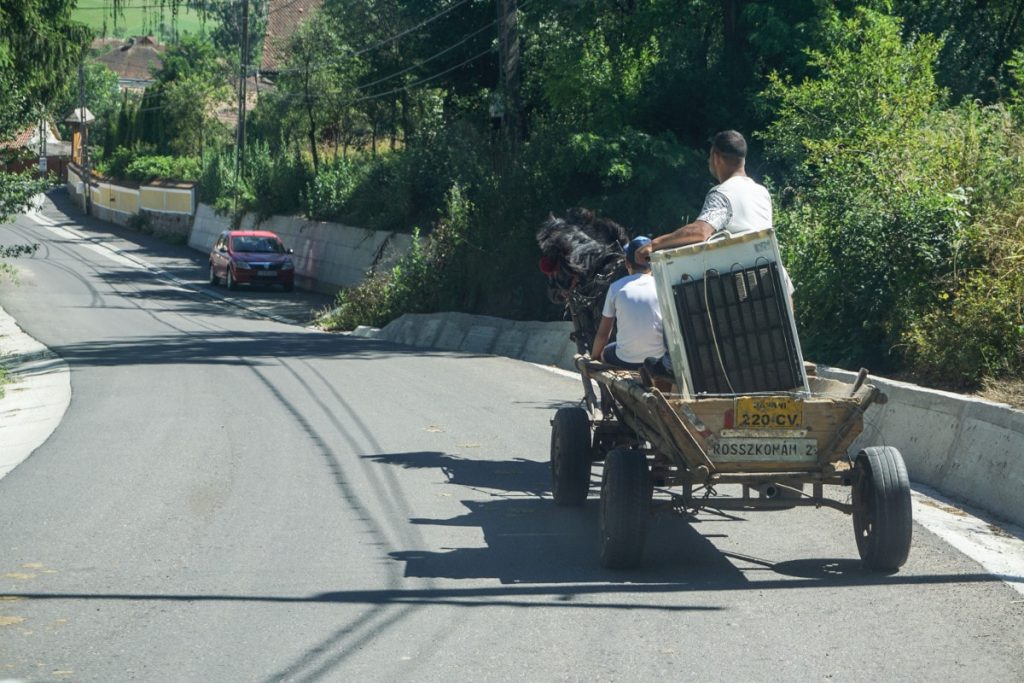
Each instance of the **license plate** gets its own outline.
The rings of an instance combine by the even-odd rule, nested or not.
[[[731,438],[722,438],[714,442],[708,455],[715,462],[752,461],[791,461],[795,462],[814,461],[817,457],[817,443],[815,439],[769,439]]]
[[[783,396],[768,396],[764,397],[741,397],[736,399],[734,414],[734,427],[740,429],[793,429],[802,427],[803,419],[803,402],[799,399]]]
[[[257,274],[258,277],[277,277],[277,271],[258,271]]]

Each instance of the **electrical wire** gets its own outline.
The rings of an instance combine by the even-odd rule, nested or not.
[[[450,52],[478,35],[491,28],[498,22],[495,20],[465,36],[457,42],[438,52],[414,64],[365,84],[357,86],[354,90],[361,91],[410,72]],[[481,57],[494,49],[492,44],[483,52],[453,68],[457,68]],[[301,93],[284,93],[284,96],[291,98],[305,98]],[[325,96],[336,94],[344,91],[336,90],[326,92]],[[431,80],[438,75],[435,75],[426,80]],[[383,92],[377,94],[383,97]],[[402,88],[410,87],[408,84]],[[450,70],[441,73],[446,73]]]
[[[366,95],[343,102],[338,106],[347,106],[407,91],[430,82],[459,69],[494,52],[495,47],[491,44],[486,49],[463,61],[442,71],[390,90]],[[443,55],[464,44],[472,38],[495,26],[499,21],[494,20],[465,36],[457,42],[421,61],[367,84],[353,88],[357,91],[373,86],[409,72]],[[394,41],[450,12],[469,0],[462,0],[412,27],[352,54],[350,58],[367,52]],[[137,110],[138,113],[165,110],[169,105],[160,105]],[[318,99],[339,94],[344,91],[337,90],[317,93],[314,97]],[[292,99],[304,99],[308,97],[300,93],[286,93],[282,96]],[[526,0],[519,5],[520,10],[532,1]],[[299,0],[292,0],[291,5]]]
[[[457,8],[467,3],[470,0],[459,0],[447,8],[427,19],[389,38],[387,38],[375,44],[355,52],[352,56],[354,57],[376,49],[392,42],[426,25],[447,14]]]
[[[459,1],[415,25],[369,46],[357,50],[349,54],[341,56],[337,59],[319,62],[309,66],[335,65],[350,61],[361,55],[372,51],[391,43],[420,28],[429,24],[468,2],[470,0],[459,0]],[[274,72],[279,74],[306,70],[300,66],[295,68],[279,69]],[[529,3],[525,2],[520,5],[520,9]],[[494,20],[488,26],[496,24],[498,20]],[[292,5],[299,0],[292,0]],[[247,65],[248,69],[253,65]]]

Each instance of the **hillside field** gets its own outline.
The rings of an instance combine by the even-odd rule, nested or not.
[[[86,24],[95,30],[97,37],[124,37],[142,35],[155,35],[162,43],[172,39],[176,30],[178,34],[200,34],[209,31],[213,26],[213,18],[204,22],[196,12],[185,7],[180,7],[176,19],[173,19],[169,7],[164,9],[162,18],[160,9],[149,0],[137,0],[135,7],[128,6],[115,18],[109,0],[83,0],[72,14],[73,18]]]

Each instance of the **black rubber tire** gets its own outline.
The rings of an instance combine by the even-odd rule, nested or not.
[[[209,267],[209,283],[214,286],[219,285],[219,278],[216,276],[212,262]]]
[[[651,484],[646,456],[642,450],[613,449],[606,457],[602,481],[600,504],[600,533],[601,539],[600,562],[603,567],[615,569],[626,569],[638,567],[642,562],[651,496]]]
[[[227,289],[232,291],[237,289],[237,285],[231,270],[230,265],[226,270],[225,277],[226,285]]]
[[[905,563],[908,557],[912,538],[912,506],[909,480],[903,458],[897,449],[890,447],[871,447],[863,450],[856,456],[853,490],[853,523],[859,553],[864,566],[872,571],[895,572]]]
[[[582,506],[586,501],[590,486],[590,476],[592,457],[592,435],[589,417],[586,411],[580,408],[559,408],[556,413],[552,422],[550,457],[554,502],[561,506]]]
[[[294,285],[292,282],[291,284],[287,284],[283,285],[282,286],[284,292],[292,292],[294,289]]]

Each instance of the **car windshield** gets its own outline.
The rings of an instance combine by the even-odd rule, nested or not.
[[[232,238],[232,251],[238,252],[273,253],[284,253],[285,249],[281,241],[273,237],[257,236],[237,236]]]

